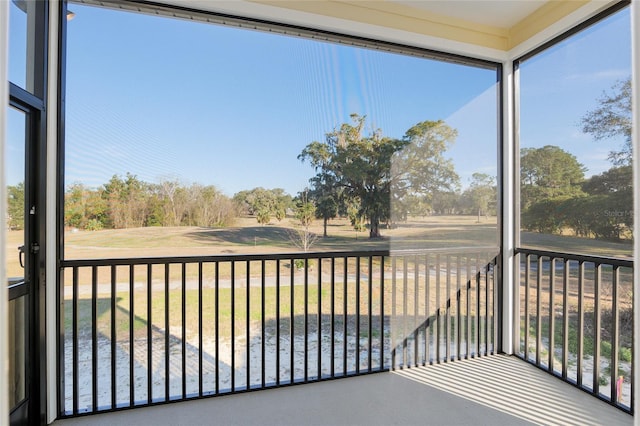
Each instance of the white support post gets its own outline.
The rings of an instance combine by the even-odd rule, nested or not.
[[[6,222],[5,218],[6,206],[5,164],[6,128],[6,115],[9,97],[8,80],[8,41],[9,1],[0,1],[0,98],[2,102],[0,110],[0,214],[2,218],[0,226],[0,366],[0,424],[9,424],[8,375],[8,299],[6,271],[5,267],[6,263]]]
[[[503,302],[502,313],[503,319],[502,350],[508,354],[513,354],[515,338],[518,332],[515,320],[518,316],[517,287],[514,280],[515,218],[517,211],[515,204],[516,196],[515,192],[514,141],[514,127],[515,121],[513,104],[514,86],[514,74],[512,60],[503,61],[502,126],[503,139],[502,148],[502,225],[502,254]]]
[[[58,354],[57,343],[57,274],[57,248],[58,241],[56,233],[58,228],[57,221],[57,182],[58,100],[59,95],[58,78],[59,53],[58,49],[59,27],[59,0],[50,0],[49,9],[48,59],[47,88],[47,157],[46,212],[46,300],[46,352],[47,356],[46,373],[47,401],[47,422],[52,423],[56,418],[58,413],[57,400],[58,381],[57,372]]]
[[[634,375],[633,382],[635,386],[634,397],[635,414],[634,419],[635,425],[640,425],[640,416],[638,412],[640,402],[639,393],[637,387],[640,382],[640,374],[639,370],[640,362],[640,326],[640,275],[637,270],[640,265],[640,184],[640,139],[640,52],[640,3],[636,0],[631,3],[631,27],[632,49],[632,131],[634,190],[634,285],[633,289],[634,323]]]

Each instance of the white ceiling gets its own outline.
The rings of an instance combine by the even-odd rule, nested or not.
[[[510,28],[532,13],[547,2],[546,0],[459,0],[455,1],[431,0],[390,0],[391,2],[445,16],[464,20],[480,24],[504,28]]]

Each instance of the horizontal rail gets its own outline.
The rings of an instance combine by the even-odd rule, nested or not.
[[[567,260],[572,260],[582,262],[589,262],[599,264],[604,264],[614,266],[633,268],[634,263],[633,259],[615,258],[591,255],[575,254],[526,248],[517,248],[515,251],[516,254],[532,255]]]
[[[440,248],[416,250],[412,249],[392,250],[335,251],[319,252],[294,252],[259,254],[219,254],[203,256],[178,256],[119,258],[79,259],[65,259],[60,261],[61,268],[92,266],[131,265],[165,264],[204,262],[260,261],[265,260],[280,260],[297,259],[332,258],[406,255],[424,253],[461,253],[498,252],[498,246],[481,246],[476,247],[444,249]]]
[[[583,255],[578,255],[531,249],[517,249],[520,267],[519,279],[520,295],[520,337],[518,355],[525,360],[569,383],[625,411],[633,413],[633,372],[635,367],[633,361],[633,286],[634,264],[632,260]]]

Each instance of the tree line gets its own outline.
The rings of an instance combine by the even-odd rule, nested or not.
[[[129,173],[123,177],[116,175],[95,190],[77,182],[69,186],[65,194],[65,226],[89,230],[151,226],[188,226],[223,227],[232,225],[237,216],[254,216],[259,224],[266,224],[293,214],[307,230],[312,218],[322,219],[326,237],[328,220],[338,217],[348,218],[356,231],[363,231],[368,227],[370,237],[380,237],[382,224],[388,227],[407,220],[409,216],[423,216],[429,214],[472,214],[480,217],[496,214],[497,190],[495,176],[475,172],[469,186],[463,191],[452,161],[444,156],[447,150],[455,141],[458,132],[442,121],[423,121],[409,128],[401,138],[386,137],[379,128],[365,133],[366,117],[352,113],[350,121],[325,134],[324,141],[314,141],[307,145],[298,156],[299,160],[310,164],[316,172],[305,191],[293,196],[280,189],[255,188],[241,191],[230,198],[212,185],[183,184],[176,180],[164,180],[158,183],[148,183]],[[522,149],[520,155],[521,207],[521,224],[523,229],[546,233],[572,232],[576,235],[614,240],[629,238],[633,228],[631,152],[630,84],[630,80],[615,85],[613,94],[604,94],[597,109],[588,112],[582,119],[583,131],[598,140],[623,135],[625,142],[621,150],[610,153],[611,169],[586,179],[586,169],[573,155],[556,146]],[[8,188],[9,199],[8,223],[10,229],[21,229],[24,205],[24,187],[19,184]]]
[[[616,241],[631,240],[633,232],[633,184],[632,161],[631,81],[628,79],[615,84],[609,93],[604,93],[598,100],[598,107],[586,113],[581,119],[582,131],[593,136],[596,141],[616,137],[622,137],[623,143],[619,149],[611,151],[608,156],[611,166],[608,170],[587,179],[584,175],[586,169],[573,155],[556,146],[547,146],[540,148],[526,148],[522,150],[520,163],[522,227],[532,231],[555,234],[570,232],[578,236]]]
[[[145,182],[128,172],[125,177],[114,175],[108,182],[96,189],[91,189],[80,183],[72,184],[67,190],[65,196],[65,226],[90,230],[127,228],[149,226],[193,226],[216,227],[231,225],[237,216],[236,205],[213,185],[205,186],[197,183],[185,185],[175,180],[165,180],[155,184]]]

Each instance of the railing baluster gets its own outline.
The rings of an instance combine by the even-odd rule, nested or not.
[[[418,306],[419,296],[419,275],[418,256],[417,254],[413,256],[414,272],[414,294],[413,298],[414,302],[413,313],[413,346],[414,356],[413,365],[418,367],[419,363],[419,310]]]
[[[569,312],[568,305],[569,307],[568,298],[569,287],[570,265],[568,260],[564,259],[563,290],[563,345],[562,352],[563,356],[562,361],[562,379],[567,380],[568,368],[569,334]]]
[[[435,347],[436,353],[435,362],[439,364],[441,360],[440,353],[440,330],[441,326],[440,315],[441,310],[440,307],[440,288],[441,284],[440,279],[440,256],[439,253],[436,257],[435,265],[436,271],[436,285],[435,324],[434,323],[435,331]]]
[[[265,330],[265,317],[266,313],[265,306],[265,295],[266,297],[265,288],[266,284],[265,280],[266,274],[266,263],[264,259],[261,262],[261,304],[260,302],[261,310],[261,387],[264,388],[265,384],[266,376],[265,378],[266,363],[265,359],[266,355],[265,340],[266,335]]]
[[[584,273],[585,269],[584,262],[580,260],[579,264],[578,275],[578,306],[577,343],[577,386],[582,388],[583,378],[583,359],[584,337]]]
[[[373,331],[372,322],[372,306],[373,276],[373,259],[371,255],[368,258],[368,368],[368,372],[372,372],[372,329]]]
[[[537,268],[536,301],[536,364],[540,367],[540,350],[542,343],[541,336],[542,338],[541,304],[541,298],[542,294],[541,290],[542,280],[542,257],[538,255],[537,260]]]
[[[129,340],[130,344],[129,365],[129,373],[130,401],[130,406],[135,406],[135,390],[134,367],[135,367],[134,360],[135,345],[134,336],[134,325],[135,321],[134,304],[134,283],[135,279],[134,272],[134,265],[129,265],[129,293],[130,297],[129,314]]]
[[[529,347],[530,325],[530,282],[531,260],[531,255],[526,253],[525,258],[525,296],[524,307],[525,319],[524,342],[524,359],[529,361]]]
[[[611,391],[611,402],[615,404],[619,404],[619,399],[617,393],[617,385],[619,366],[618,340],[619,326],[619,306],[618,293],[619,271],[618,266],[614,266],[612,272],[612,291],[611,296],[612,300],[611,305],[611,336],[610,367],[611,373],[610,377]]]
[[[152,374],[153,370],[152,359],[153,348],[152,327],[152,264],[148,263],[147,266],[147,335],[147,400],[149,404],[152,402],[152,387],[153,381]]]
[[[198,262],[198,394],[201,398],[203,395],[203,317],[202,319],[203,311],[203,305],[202,301],[203,293],[203,266],[202,262]]]
[[[461,360],[461,335],[462,331],[461,316],[461,262],[460,255],[457,255],[456,258],[456,360]]]
[[[440,363],[440,318],[439,320],[440,312],[440,255],[436,255],[436,309],[435,316],[436,314],[435,327],[436,327],[435,332],[436,358],[436,363]],[[405,287],[405,299],[407,291],[406,286]],[[406,270],[405,275],[406,277]]]
[[[186,331],[186,264],[184,261],[181,266],[181,289],[182,293],[181,298],[181,335],[182,343],[181,341],[182,371],[181,375],[182,381],[182,398],[186,398],[187,393],[186,389],[187,377],[186,361],[187,357],[186,348],[186,342],[187,338]]]
[[[490,302],[491,302],[489,280],[490,264],[486,262],[484,268],[485,274],[484,273],[485,289],[485,302],[484,300],[485,307],[484,330],[485,334],[485,338],[484,355],[490,355],[489,348],[490,324],[489,320]]]
[[[356,258],[356,267],[355,300],[355,328],[355,344],[356,342],[355,351],[355,371],[358,375],[360,371],[360,305],[360,287],[361,283],[360,258],[358,255]]]
[[[471,288],[472,284],[471,263],[471,259],[472,255],[467,256],[466,269],[466,274],[465,279],[467,284],[465,285],[466,299],[466,350],[465,359],[471,358],[471,324],[472,326],[471,317]]]
[[[219,329],[220,331],[219,322],[219,314],[220,310],[219,297],[220,282],[219,275],[219,263],[217,260],[214,267],[215,271],[214,288],[214,295],[215,299],[214,304],[214,311],[215,343],[214,341],[215,361],[216,365],[215,370],[215,385],[214,387],[216,396],[220,393],[219,385],[220,375],[220,365],[219,346],[220,338]]]
[[[593,362],[593,394],[597,396],[599,392],[600,364],[601,326],[600,303],[601,266],[599,263],[594,263],[594,326],[594,341],[593,345],[594,349]]]
[[[446,282],[445,280],[446,285],[445,320],[445,362],[449,362],[451,358],[450,343],[451,345],[451,316],[450,311],[451,303],[451,268],[450,255],[446,255]]]
[[[165,267],[164,294],[164,304],[165,310],[164,314],[165,320],[164,340],[165,354],[165,401],[169,402],[170,398],[170,322],[170,297],[169,293],[170,285],[170,264],[166,262]]]
[[[250,293],[251,282],[250,284],[251,276],[251,262],[247,260],[246,263],[246,283],[245,320],[245,353],[246,351],[245,360],[246,382],[246,389],[251,390],[251,351],[250,328],[250,299],[251,291]]]
[[[280,300],[281,296],[280,292],[281,288],[281,268],[280,259],[276,259],[276,305],[275,309],[276,313],[276,360],[275,371],[276,375],[275,379],[276,385],[280,386],[280,325],[281,327],[280,316],[281,311],[280,304]]]
[[[348,347],[348,319],[347,312],[348,306],[347,301],[348,291],[347,293],[348,281],[348,257],[344,256],[343,273],[343,278],[344,282],[343,289],[343,375],[347,377],[347,369]]]
[[[396,292],[397,282],[397,257],[393,256],[391,260],[392,264],[392,314],[391,337],[391,369],[394,370],[397,366],[396,362],[397,344],[397,300]]]
[[[309,283],[308,281],[309,259],[305,257],[304,262],[304,326],[304,382],[307,383],[308,381],[308,357],[309,353],[308,348],[309,343],[308,336],[308,318],[309,296],[309,289],[308,287]]]
[[[554,302],[555,296],[555,266],[556,258],[554,257],[550,259],[549,288],[549,336],[548,359],[548,370],[552,373],[554,370],[555,334],[555,306]]]
[[[425,356],[423,365],[430,364],[431,362],[430,348],[431,344],[431,335],[430,330],[431,326],[430,309],[430,278],[429,255],[425,253],[425,311],[424,334],[424,352]]]
[[[380,337],[379,341],[380,349],[380,370],[385,370],[385,358],[384,360],[385,346],[384,344],[385,340],[385,306],[384,302],[385,298],[384,277],[385,267],[385,257],[380,255]]]
[[[97,303],[98,297],[97,274],[97,267],[92,265],[91,274],[91,329],[92,351],[92,362],[91,366],[92,372],[91,378],[92,388],[92,409],[97,412],[98,406],[98,399],[97,395],[98,387],[98,353],[97,330]]]
[[[475,335],[475,344],[476,348],[475,353],[476,357],[481,357],[481,333],[482,329],[481,312],[481,286],[482,268],[480,254],[476,255],[476,270],[475,279],[476,283],[475,294],[476,301],[475,314],[475,322],[476,326]]]
[[[110,318],[111,322],[110,327],[111,340],[110,345],[111,352],[110,356],[111,366],[110,364],[111,382],[111,409],[115,409],[117,404],[117,398],[116,369],[117,365],[116,360],[116,315],[116,265],[111,265],[110,269],[111,285]]]
[[[231,391],[235,393],[235,360],[236,356],[235,347],[235,282],[235,261],[232,260],[230,263],[231,272],[230,270],[231,281],[230,285],[231,293],[230,297],[231,311],[231,325],[230,336],[231,352],[230,356],[231,364],[230,375],[231,373],[230,381],[231,379]]]
[[[333,256],[331,259],[331,301],[330,324],[330,334],[331,338],[330,345],[330,377],[333,378],[335,377],[335,259]]]
[[[78,390],[79,380],[79,370],[78,347],[78,334],[79,330],[78,319],[78,299],[79,295],[78,293],[79,289],[78,280],[78,267],[73,267],[72,278],[72,327],[73,331],[72,338],[72,396],[73,404],[72,411],[75,416],[78,412],[79,402],[79,394]]]
[[[317,301],[318,305],[317,322],[317,378],[319,381],[322,377],[322,334],[322,258],[319,257],[317,260],[318,264],[318,276]]]
[[[499,280],[497,276],[499,267],[497,257],[491,263],[492,274],[491,277],[493,300],[492,309],[493,307],[492,318],[493,338],[491,354],[497,354],[501,345],[500,336],[502,335],[499,327],[501,315],[500,308],[501,310],[500,296],[501,292],[498,286]]]
[[[295,361],[294,342],[295,338],[294,331],[295,318],[294,305],[294,279],[295,263],[293,257],[290,261],[290,326],[290,383],[293,384],[295,380]]]

